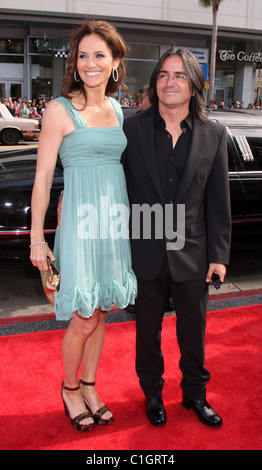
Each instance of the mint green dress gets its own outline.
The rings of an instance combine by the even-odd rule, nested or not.
[[[64,138],[60,147],[59,153],[64,169],[64,191],[60,229],[56,231],[54,250],[57,266],[61,272],[60,289],[56,297],[54,306],[57,320],[69,320],[76,312],[82,317],[89,318],[97,307],[109,312],[114,305],[122,310],[129,304],[134,304],[137,291],[137,281],[131,265],[131,254],[128,230],[129,216],[129,205],[124,172],[120,159],[127,142],[122,129],[123,117],[121,107],[114,98],[109,98],[114,108],[119,121],[119,126],[106,128],[88,127],[81,116],[66,98],[60,97],[56,100],[62,103],[73,119],[75,130]]]

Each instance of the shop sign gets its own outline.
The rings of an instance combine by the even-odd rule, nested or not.
[[[208,63],[208,49],[204,48],[199,48],[185,47],[185,49],[186,49],[192,53],[195,56],[199,63],[204,64]]]
[[[258,52],[252,52],[248,53],[244,51],[241,51],[237,53],[235,53],[230,50],[219,50],[218,52],[220,60],[223,61],[230,61],[249,62],[262,63],[262,55]]]
[[[58,51],[62,51],[66,52],[69,48],[68,39],[66,38],[60,37],[62,38],[52,39],[45,39],[41,38],[36,40],[36,45],[39,52],[46,52],[51,51],[55,52]]]

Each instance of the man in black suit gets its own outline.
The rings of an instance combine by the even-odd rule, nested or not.
[[[179,364],[182,374],[181,388],[183,392],[182,404],[185,408],[194,410],[201,422],[216,428],[222,424],[222,419],[211,407],[206,400],[206,388],[210,375],[204,364],[206,313],[208,298],[208,285],[213,273],[217,273],[223,283],[229,258],[231,233],[231,219],[227,159],[226,131],[222,126],[207,120],[203,95],[204,81],[201,67],[193,55],[185,49],[168,50],[161,58],[152,73],[149,89],[151,108],[126,119],[124,129],[128,142],[123,158],[131,210],[131,243],[133,268],[138,279],[138,297],[136,302],[137,348],[136,369],[145,398],[145,409],[147,417],[153,425],[160,426],[166,423],[166,414],[162,398],[164,362],[161,346],[162,321],[168,297],[172,294],[177,318],[177,338],[181,355]]]

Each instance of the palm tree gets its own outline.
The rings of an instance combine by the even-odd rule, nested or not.
[[[217,39],[217,16],[219,7],[223,0],[199,0],[199,5],[205,7],[212,7],[213,19],[212,35],[211,52],[210,62],[209,85],[209,101],[214,99],[214,94],[215,72],[216,61]]]

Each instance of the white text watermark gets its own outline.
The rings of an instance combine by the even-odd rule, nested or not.
[[[132,239],[161,239],[165,238],[168,250],[180,250],[184,247],[185,241],[185,204],[179,204],[175,206],[172,203],[163,205],[155,203],[152,207],[148,204],[133,204],[132,207],[130,221],[130,210],[127,205],[119,203],[110,204],[108,196],[101,196],[99,207],[89,203],[81,204],[78,208],[77,215],[79,219],[77,227],[77,234],[80,239],[95,239],[106,240],[110,238],[115,240],[120,239],[129,239],[129,226],[132,234]]]

